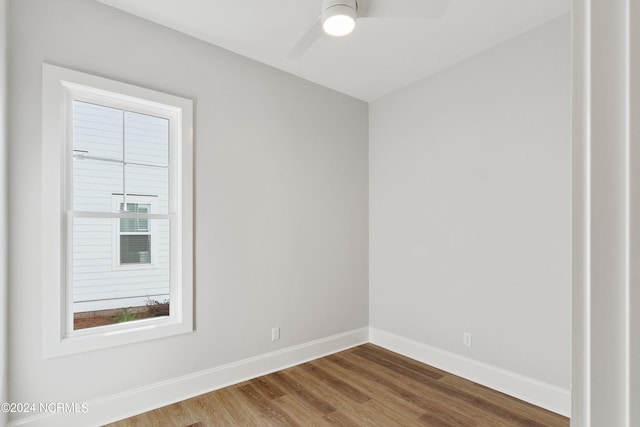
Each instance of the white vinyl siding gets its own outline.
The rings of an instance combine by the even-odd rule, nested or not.
[[[169,298],[170,293],[169,280],[169,255],[167,250],[164,255],[158,254],[158,265],[151,267],[135,269],[114,269],[112,257],[113,225],[111,219],[76,218],[74,226],[74,241],[73,260],[74,266],[73,283],[74,312],[79,312],[146,305],[147,298],[162,301]],[[88,236],[83,239],[82,234]],[[168,223],[164,228],[168,229]]]
[[[149,220],[150,224],[152,243],[152,255],[153,263],[138,265],[118,265],[117,239],[120,235],[117,220],[97,218],[75,218],[74,223],[73,246],[73,274],[74,312],[79,312],[145,305],[147,297],[161,302],[169,298],[170,259],[169,244],[169,226],[166,220]]]

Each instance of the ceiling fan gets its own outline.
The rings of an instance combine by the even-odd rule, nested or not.
[[[298,41],[285,57],[291,59],[298,59],[314,44],[316,40],[326,34],[337,37],[346,35],[354,31],[356,20],[368,18],[402,18],[406,19],[425,18],[437,18],[443,15],[448,5],[450,0],[323,0],[320,15]]]

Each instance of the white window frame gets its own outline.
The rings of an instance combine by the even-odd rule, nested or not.
[[[113,227],[112,250],[112,254],[113,270],[132,270],[151,269],[156,267],[157,263],[157,253],[158,247],[157,242],[158,232],[158,228],[155,221],[150,221],[149,230],[145,234],[151,235],[150,256],[150,263],[140,263],[122,264],[120,257],[120,247],[121,241],[120,236],[124,234],[133,234],[120,232],[120,219],[114,219],[112,226]],[[150,213],[152,214],[156,212],[157,201],[155,196],[127,195],[126,200],[127,203],[147,204],[150,205]],[[119,206],[123,199],[122,195],[112,194],[112,207],[114,212],[119,211]]]
[[[43,63],[43,147],[42,151],[43,255],[43,357],[52,357],[94,350],[186,333],[193,331],[193,108],[191,100]],[[170,220],[171,258],[171,311],[168,317],[146,319],[92,328],[73,330],[72,258],[69,251],[73,218],[135,218],[135,213],[72,212],[71,170],[72,166],[72,103],[74,99],[166,118],[170,120],[169,165],[170,170],[169,191],[169,214],[152,214],[147,217]]]

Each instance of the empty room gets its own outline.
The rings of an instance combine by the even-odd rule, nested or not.
[[[0,261],[0,377],[0,425],[28,427],[282,425],[399,426],[527,426],[630,427],[640,425],[640,361],[639,227],[640,150],[636,147],[640,90],[633,77],[640,74],[640,7],[633,0],[244,0],[0,0]]]

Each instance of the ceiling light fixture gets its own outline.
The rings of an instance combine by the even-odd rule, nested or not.
[[[315,42],[326,34],[334,36],[344,36],[353,31],[357,20],[364,18],[402,18],[406,19],[425,18],[439,18],[443,16],[451,0],[323,0],[321,4],[320,16],[317,17],[286,55],[287,59],[294,60],[299,59],[313,46]]]
[[[347,35],[352,32],[355,27],[357,5],[355,0],[324,0],[322,16],[322,27],[325,33],[329,35],[338,37]]]

